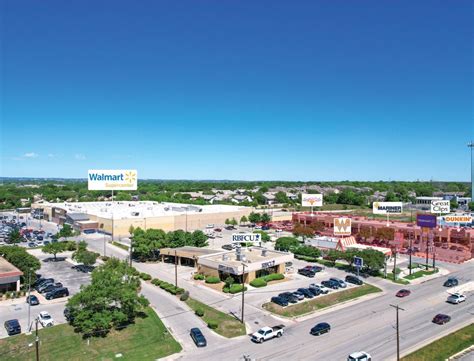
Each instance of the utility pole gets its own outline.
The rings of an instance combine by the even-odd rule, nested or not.
[[[429,249],[429,240],[427,235],[426,240],[426,263],[425,261],[426,265],[426,270],[428,270],[429,265],[428,265]]]
[[[410,232],[409,245],[409,275],[413,274],[412,273],[412,235]]]
[[[243,270],[242,277],[242,306],[241,322],[244,323],[244,302],[245,284],[245,269],[246,265],[242,263]]]
[[[28,312],[28,332],[30,332],[31,328],[30,312],[31,304],[31,268],[29,268],[28,273]]]
[[[394,251],[394,262],[393,275],[394,281],[396,281],[397,275],[396,269],[397,253],[397,249],[395,246]]]
[[[38,327],[38,318],[35,319],[36,323],[35,340],[36,357],[36,361],[39,361],[39,344]]]
[[[177,254],[175,249],[174,253],[175,255],[174,259],[175,257],[175,285],[176,289],[178,287],[177,274]]]
[[[399,310],[405,311],[405,310],[397,305],[394,305],[390,304],[390,306],[396,309],[396,327],[397,345],[397,361],[400,361],[400,345],[399,328]]]
[[[436,248],[433,244],[433,271],[435,270],[436,254]]]

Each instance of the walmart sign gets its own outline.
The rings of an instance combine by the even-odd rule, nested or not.
[[[137,170],[88,170],[88,189],[91,190],[137,190]]]

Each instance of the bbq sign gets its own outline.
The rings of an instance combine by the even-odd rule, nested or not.
[[[307,207],[311,207],[315,206],[317,207],[321,207],[323,203],[323,195],[321,194],[302,194],[301,196],[302,202],[302,206]]]
[[[450,213],[450,201],[448,200],[432,200],[431,203],[431,213]]]
[[[373,214],[401,214],[403,206],[402,207],[402,202],[374,202],[373,205]]]

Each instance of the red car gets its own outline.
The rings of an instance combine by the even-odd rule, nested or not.
[[[401,290],[396,293],[396,297],[398,297],[402,298],[407,296],[411,294],[411,291],[406,289],[403,289]]]
[[[220,232],[223,230],[219,228],[215,228],[214,231],[216,232]]]
[[[451,319],[451,317],[447,315],[443,314],[438,314],[433,318],[432,322],[438,324],[438,325],[442,325],[450,321]]]

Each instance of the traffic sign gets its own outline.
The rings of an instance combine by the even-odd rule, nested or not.
[[[362,268],[363,266],[363,258],[359,257],[354,257],[354,265],[358,268]]]

